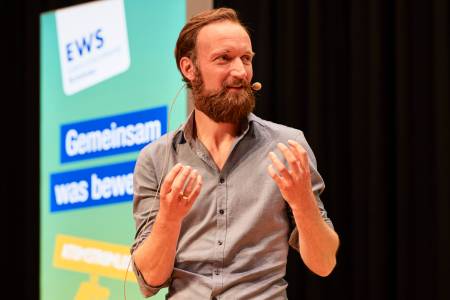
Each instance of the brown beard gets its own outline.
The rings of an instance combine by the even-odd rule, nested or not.
[[[253,110],[255,106],[255,98],[252,90],[250,84],[241,79],[230,82],[224,82],[220,90],[216,92],[204,92],[204,86],[200,70],[196,67],[196,76],[192,83],[192,90],[195,107],[204,113],[215,122],[222,123],[227,123],[240,124]],[[232,86],[237,86],[239,85],[243,88],[239,91],[234,92],[227,90]]]

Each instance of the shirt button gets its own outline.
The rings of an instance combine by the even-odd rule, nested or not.
[[[219,181],[222,185],[225,181],[225,179],[221,177],[219,180]]]
[[[224,214],[224,210],[222,209],[220,209],[219,212],[222,216]]]
[[[223,243],[223,242],[219,240],[218,243],[218,245],[222,245]]]

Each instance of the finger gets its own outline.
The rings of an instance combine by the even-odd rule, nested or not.
[[[164,181],[161,187],[161,194],[165,195],[166,194],[170,192],[171,187],[174,180],[182,169],[183,169],[183,166],[179,163],[177,163],[169,172],[164,180]]]
[[[173,182],[171,188],[171,193],[178,196],[182,190],[185,185],[186,181],[188,178],[192,170],[193,169],[189,166],[184,166],[183,169],[177,176]]]
[[[196,179],[196,183],[192,191],[188,197],[188,201],[189,203],[193,203],[195,201],[199,194],[201,190],[202,184],[202,179],[201,175],[198,175]]]
[[[292,179],[291,175],[286,167],[278,158],[275,153],[271,152],[270,151],[269,156],[272,161],[272,163],[278,172],[284,179],[288,181],[292,180]]]
[[[198,174],[196,170],[192,170],[192,171],[188,179],[187,178],[187,182],[183,192],[182,193],[187,196],[188,196],[191,194],[194,187],[195,186]]]
[[[288,163],[290,170],[294,172],[294,174],[298,174],[300,171],[299,161],[298,161],[296,157],[293,153],[287,146],[282,143],[278,143],[277,146],[280,150]]]
[[[297,142],[293,140],[288,140],[288,143],[293,151],[294,154],[299,161],[301,165],[302,168],[306,170],[309,169],[309,165],[308,156],[306,150]]]
[[[267,169],[269,174],[275,182],[280,189],[283,189],[285,185],[285,183],[283,180],[275,170],[272,164],[270,164]]]

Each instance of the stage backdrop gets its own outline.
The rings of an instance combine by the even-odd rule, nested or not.
[[[129,250],[135,231],[132,215],[132,179],[135,160],[140,149],[166,132],[170,102],[182,84],[174,59],[174,47],[179,32],[185,21],[185,1],[111,0],[93,2],[41,14],[40,69],[40,154],[40,297],[45,300],[78,299],[123,299],[123,281],[130,257]],[[178,99],[170,119],[170,130],[178,126],[186,117],[186,95],[183,91]],[[128,299],[140,299],[136,280],[130,268],[126,290]],[[163,299],[163,290],[156,299]]]

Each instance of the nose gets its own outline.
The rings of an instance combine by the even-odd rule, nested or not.
[[[241,59],[237,57],[237,58],[234,59],[232,65],[231,63],[231,68],[230,75],[236,78],[242,79],[246,78],[247,74],[247,72],[243,63]]]

